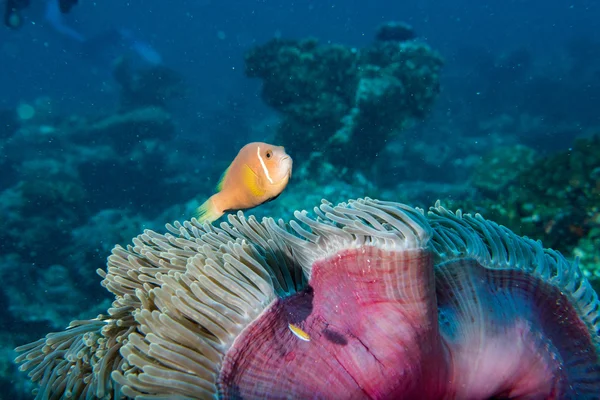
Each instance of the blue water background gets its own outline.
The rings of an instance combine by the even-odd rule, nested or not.
[[[600,3],[593,1],[454,1],[450,2],[426,1],[311,1],[301,2],[279,1],[179,1],[166,3],[146,0],[128,1],[107,0],[102,2],[82,1],[65,20],[86,35],[98,34],[111,27],[126,27],[150,43],[163,55],[165,62],[183,74],[193,89],[190,97],[177,109],[183,116],[189,118],[227,107],[227,103],[239,99],[260,109],[261,103],[257,95],[260,81],[246,79],[243,72],[243,52],[255,44],[262,44],[276,35],[288,38],[316,37],[322,40],[360,47],[371,43],[374,30],[379,24],[391,20],[405,21],[413,25],[419,35],[444,56],[447,63],[443,73],[448,76],[469,78],[459,50],[470,47],[487,49],[494,56],[523,46],[532,53],[536,63],[551,69],[559,51],[570,40],[582,37],[594,42],[600,39],[597,23],[600,16]],[[107,90],[104,80],[110,80],[108,69],[93,65],[74,54],[72,44],[49,29],[41,17],[42,11],[33,8],[27,12],[31,20],[19,33],[0,29],[0,55],[2,63],[0,107],[11,107],[17,102],[41,96],[51,95],[61,108],[84,112],[104,106],[109,107],[115,102],[115,93]],[[211,136],[209,132],[184,132],[189,135]]]

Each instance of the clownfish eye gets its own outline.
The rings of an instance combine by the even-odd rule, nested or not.
[[[267,150],[266,154],[266,158],[269,159],[272,157],[272,152],[271,150]]]

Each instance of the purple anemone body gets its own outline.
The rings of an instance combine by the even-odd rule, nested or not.
[[[556,288],[520,271],[506,270],[488,270],[473,260],[454,261],[435,268],[430,252],[419,250],[396,252],[385,251],[372,247],[342,251],[314,263],[308,289],[277,301],[239,336],[224,360],[219,386],[223,398],[260,398],[269,392],[269,398],[376,399],[557,399],[576,398],[577,390],[598,390],[597,356],[591,337],[576,311]],[[289,323],[298,326],[311,337],[309,341],[300,340],[289,329]]]
[[[431,259],[426,253],[414,251],[391,253],[372,247],[365,248],[346,250],[314,264],[309,288],[303,292],[276,302],[239,337],[225,359],[219,385],[224,397],[257,398],[264,396],[265,388],[270,388],[268,396],[275,398],[331,398],[346,399],[419,397],[438,398],[445,380],[444,349],[439,340]],[[297,325],[310,336],[310,341],[299,340],[288,328],[289,322]]]
[[[462,260],[446,264],[436,270],[436,287],[441,336],[449,351],[450,378],[447,388],[447,397],[461,399],[576,399],[578,393],[598,394],[600,374],[597,365],[598,355],[588,330],[579,317],[577,311],[557,288],[521,271],[507,270],[488,270],[473,260]]]

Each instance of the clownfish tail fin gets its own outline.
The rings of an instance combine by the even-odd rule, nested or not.
[[[219,210],[216,206],[213,197],[213,196],[205,201],[201,206],[197,208],[195,215],[196,219],[202,224],[206,222],[211,223],[215,221],[221,217],[225,213]]]

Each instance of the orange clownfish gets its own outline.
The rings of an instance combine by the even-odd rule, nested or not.
[[[292,160],[283,147],[255,141],[244,146],[224,173],[217,187],[217,192],[199,207],[197,211],[197,218],[200,223],[215,221],[227,211],[249,209],[274,199],[279,196],[286,186],[291,176],[292,168]]]

